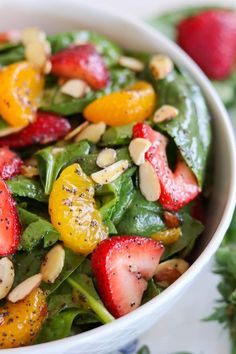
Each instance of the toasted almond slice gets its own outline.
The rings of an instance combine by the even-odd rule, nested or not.
[[[136,138],[132,140],[129,145],[129,152],[132,159],[135,164],[139,166],[145,162],[145,153],[147,152],[151,145],[150,141],[146,139],[142,138]]]
[[[50,73],[52,68],[52,64],[50,60],[46,60],[45,64],[44,65],[44,74],[49,74]]]
[[[173,106],[169,105],[162,105],[154,114],[153,121],[156,123],[160,123],[166,121],[168,121],[174,118],[179,114],[179,110]]]
[[[111,148],[106,148],[102,150],[101,151],[98,155],[96,161],[97,166],[101,167],[99,168],[104,168],[109,166],[116,162],[117,155],[115,150]]]
[[[43,281],[49,283],[54,283],[60,274],[64,266],[65,256],[65,251],[61,244],[57,244],[59,245],[54,246],[46,255],[44,260],[41,266],[41,272]]]
[[[159,199],[161,190],[160,189],[160,185],[159,180],[153,167],[148,161],[147,161],[140,165],[139,170],[139,184],[140,190],[143,196],[149,201],[156,201]]]
[[[170,285],[182,275],[189,267],[189,263],[184,260],[185,259],[181,259],[175,258],[177,259],[173,259],[165,261],[160,263],[157,268],[156,271],[155,279],[159,285],[166,288]]]
[[[121,56],[118,61],[118,62],[120,65],[129,69],[136,72],[140,72],[143,71],[144,67],[144,66],[143,62],[135,58],[127,56]]]
[[[72,79],[67,81],[61,86],[60,91],[65,94],[75,98],[80,98],[84,96],[87,92],[88,85],[87,84],[85,81],[77,79]]]
[[[158,80],[164,79],[166,76],[172,72],[174,66],[172,61],[168,56],[160,54],[157,54],[152,57],[150,62],[149,65],[151,71],[155,79]]]
[[[37,274],[28,278],[24,281],[22,282],[18,285],[9,293],[7,298],[10,302],[15,303],[21,300],[22,300],[32,292],[35,288],[39,287],[40,284],[42,280],[42,274],[40,273]]]
[[[97,183],[102,185],[110,183],[114,181],[128,168],[129,164],[128,160],[121,160],[117,162],[116,162],[108,167],[100,171],[96,172],[91,175],[91,178]]]
[[[34,42],[27,44],[27,46],[25,48],[25,56],[28,61],[32,63],[37,67],[40,68],[44,67],[47,60],[47,57],[43,48],[42,44],[39,42]]]
[[[89,125],[84,129],[76,136],[75,141],[80,141],[85,139],[90,141],[94,143],[98,143],[100,140],[105,131],[106,127],[105,123],[103,122],[99,122],[101,123],[91,124]]]
[[[23,176],[31,178],[39,175],[39,171],[37,167],[28,165],[29,166],[24,165],[22,166],[21,167],[21,173]]]
[[[73,130],[68,133],[64,138],[64,140],[69,140],[73,138],[77,135],[85,128],[90,124],[86,121],[84,122]]]
[[[6,257],[0,259],[0,299],[3,299],[9,292],[10,291],[14,281],[14,266],[12,262]]]
[[[28,44],[29,43],[36,41],[34,40],[40,41],[42,42],[46,40],[46,36],[45,32],[42,31],[35,27],[29,27],[31,28],[26,28],[22,31],[21,35],[21,39],[24,45]]]
[[[39,68],[44,68],[45,72],[45,68],[50,71],[49,68],[49,64],[47,69],[46,67],[47,59],[51,52],[51,50],[50,43],[47,41],[46,34],[42,31],[36,28],[26,28],[22,33],[22,41],[24,45],[25,49],[25,58]]]
[[[22,130],[25,127],[7,127],[5,128],[0,130],[0,138],[3,137],[16,133]]]

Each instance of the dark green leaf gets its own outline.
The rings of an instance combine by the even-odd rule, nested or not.
[[[6,129],[4,128],[8,127],[8,125],[4,120],[0,118],[0,130],[2,129]]]
[[[137,354],[150,354],[150,352],[149,348],[145,345],[143,346],[138,350]]]
[[[35,248],[40,242],[43,238],[44,243],[44,247],[48,247],[51,246],[58,241],[60,235],[50,222],[46,220],[40,216],[32,213],[22,208],[18,207],[19,216],[24,230],[21,236],[21,241],[20,245],[21,249],[26,251],[31,252],[33,248]]]
[[[71,335],[71,329],[74,319],[83,311],[79,309],[69,309],[64,311],[63,311],[53,317],[51,317],[45,321],[45,322],[36,341],[36,343],[43,343],[52,341],[60,339],[67,337]]]
[[[210,119],[205,101],[199,87],[192,82],[189,78],[177,74],[171,75],[165,79],[157,82],[156,87],[158,98],[158,106],[171,105],[175,107],[179,110],[179,114],[175,119],[165,122],[159,124],[159,128],[167,132],[174,140],[182,155],[191,169],[193,170],[201,186],[203,184],[206,165],[211,139]]]
[[[17,62],[22,61],[24,58],[24,49],[23,47],[19,45],[3,52],[0,53],[0,66],[4,66]]]
[[[134,125],[135,124],[128,124],[130,125],[125,125],[114,127],[109,127],[105,132],[103,135],[101,143],[102,146],[109,146],[124,145],[128,145],[131,139],[133,134],[132,129]]]
[[[57,178],[61,170],[65,167],[77,161],[78,161],[79,157],[84,156],[88,154],[90,149],[90,145],[85,141],[84,141],[60,147],[54,146],[50,146],[44,149],[38,151],[35,155],[37,159],[41,179],[43,183],[45,191],[45,194],[49,194],[52,188],[54,182]]]
[[[151,279],[148,282],[148,286],[145,292],[144,293],[142,300],[142,304],[143,304],[149,301],[161,293],[161,290],[154,281],[155,280]]]
[[[161,218],[162,212],[162,208],[158,203],[154,202],[149,202],[139,193],[141,192],[136,191],[134,198],[132,202],[122,217],[121,221],[116,225],[118,233],[126,235],[131,235],[150,236],[151,234],[161,230],[165,228],[165,224],[163,222]]]
[[[48,199],[44,192],[41,182],[37,180],[30,178],[28,178],[22,175],[19,175],[7,181],[7,183],[11,191],[14,196],[26,197],[29,198],[34,199],[40,202],[47,202]]]

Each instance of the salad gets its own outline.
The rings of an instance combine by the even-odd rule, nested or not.
[[[210,116],[205,101],[199,88],[183,68],[175,66],[169,57],[160,53],[126,53],[113,42],[99,34],[84,30],[48,36],[38,28],[28,28],[20,32],[11,31],[0,34],[0,275],[0,348],[9,348],[51,341],[79,333],[109,322],[129,313],[159,294],[187,270],[191,262],[191,253],[197,239],[204,230],[204,220],[211,183],[211,167],[208,163],[211,144]]]

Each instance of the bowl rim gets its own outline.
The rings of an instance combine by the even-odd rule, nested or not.
[[[114,20],[122,22],[134,29],[140,30],[150,37],[154,38],[164,44],[166,49],[174,59],[175,62],[184,66],[195,80],[201,87],[210,105],[214,104],[221,119],[222,127],[224,130],[224,136],[228,138],[230,147],[229,151],[230,155],[231,176],[228,197],[224,212],[221,218],[220,222],[213,235],[211,240],[198,258],[194,262],[188,270],[179,279],[156,298],[151,300],[134,311],[112,322],[76,335],[50,342],[23,347],[7,349],[1,349],[2,353],[10,354],[19,353],[26,354],[34,352],[35,353],[45,349],[49,351],[57,346],[63,346],[64,350],[69,349],[80,344],[87,343],[93,338],[93,341],[100,337],[105,336],[107,337],[128,322],[132,323],[140,320],[143,312],[154,312],[155,308],[167,305],[171,298],[177,297],[180,288],[185,287],[192,281],[208,262],[219,246],[229,225],[232,218],[235,206],[236,196],[236,160],[234,156],[236,149],[235,139],[232,126],[226,110],[218,95],[209,80],[201,70],[186,53],[173,42],[141,20],[106,9],[102,8],[97,5],[86,4],[80,0],[66,0],[67,7],[73,7],[77,10],[99,12],[100,15],[114,18]],[[8,0],[6,6],[13,5],[21,5],[29,7],[29,11],[38,9],[42,10],[45,1],[33,3],[28,0]],[[50,0],[50,6],[56,6],[64,0]],[[5,4],[1,4],[0,8],[4,7]]]

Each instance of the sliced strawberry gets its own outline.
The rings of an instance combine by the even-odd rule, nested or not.
[[[17,133],[12,134],[0,139],[0,146],[7,146],[13,148],[19,148],[28,146],[36,144],[45,144],[53,142],[58,140],[64,137],[71,129],[70,123],[64,118],[58,115],[46,112],[39,111],[37,114],[37,118],[35,122],[30,124],[22,130]]]
[[[159,179],[161,190],[159,201],[165,209],[172,211],[177,211],[196,197],[200,193],[200,189],[194,175],[183,159],[179,157],[174,172],[169,167],[166,152],[166,148],[168,140],[165,136],[154,130],[148,125],[144,123],[137,123],[133,129],[133,134],[134,138],[144,138],[150,141],[152,145],[146,153],[145,156],[146,160],[150,162],[154,168]]]
[[[145,237],[133,236],[117,236],[103,241],[99,244],[93,253],[91,258],[92,264],[92,268],[98,284],[99,293],[107,309],[117,318],[126,314],[137,308],[141,303],[143,294],[147,287],[147,281],[154,276],[157,267],[164,251],[164,247],[161,243]]]
[[[92,44],[84,44],[82,45],[77,45],[63,50],[51,56],[52,72],[54,75],[70,79],[81,79],[85,81],[94,89],[101,89],[107,86],[109,79],[109,74],[102,57],[100,55]]]
[[[177,42],[196,62],[211,79],[219,80],[224,79],[229,76],[235,66],[236,54],[236,15],[232,12],[221,10],[209,10],[192,17],[187,18],[180,22],[177,28]]]
[[[21,230],[21,226],[15,202],[5,182],[0,178],[0,256],[9,255],[15,253],[19,244],[20,240]]]
[[[20,173],[20,169],[23,164],[23,161],[13,152],[6,147],[2,148],[0,148],[0,178],[6,180]]]

